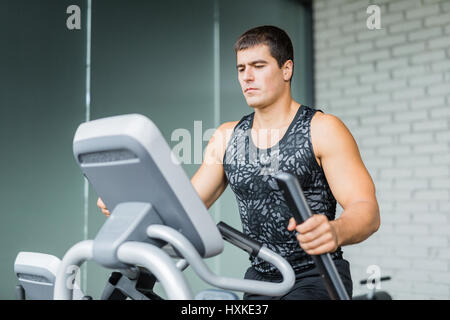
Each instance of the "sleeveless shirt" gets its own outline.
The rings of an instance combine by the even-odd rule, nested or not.
[[[244,234],[284,257],[291,265],[296,273],[301,272],[312,267],[314,263],[312,259],[300,246],[296,237],[296,231],[288,231],[287,226],[292,215],[289,210],[273,175],[279,172],[291,173],[297,177],[313,214],[325,214],[330,221],[335,219],[336,201],[327,182],[323,169],[316,161],[310,134],[310,123],[315,112],[320,111],[301,104],[283,137],[273,146],[267,149],[260,149],[254,144],[251,134],[254,116],[254,112],[243,117],[235,127],[226,148],[223,160],[224,171],[230,186],[236,197]],[[255,270],[273,277],[279,276],[278,270],[272,265],[257,257],[250,256],[251,263]],[[342,251],[340,247],[330,255],[333,259],[342,258]]]

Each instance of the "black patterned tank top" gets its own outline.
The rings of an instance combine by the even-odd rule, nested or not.
[[[298,110],[293,120],[281,140],[275,145],[267,149],[260,149],[256,147],[250,134],[254,117],[254,113],[244,116],[235,127],[226,148],[223,161],[225,173],[231,188],[236,196],[244,233],[251,238],[259,242],[288,260],[295,272],[300,272],[313,266],[314,262],[311,258],[299,245],[296,235],[296,231],[288,231],[287,226],[292,215],[287,207],[281,192],[272,175],[281,172],[287,172],[293,174],[297,177],[312,212],[319,214],[325,214],[329,220],[335,220],[336,202],[328,184],[323,170],[316,160],[310,136],[310,124],[313,116],[318,110],[302,105]],[[259,258],[250,256],[251,265],[258,271],[276,277],[279,273],[275,267]],[[342,251],[339,247],[336,252],[331,254],[333,259],[342,258]]]

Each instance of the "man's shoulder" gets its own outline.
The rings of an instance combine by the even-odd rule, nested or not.
[[[228,121],[230,122],[225,122],[221,124],[218,128],[218,130],[223,131],[230,130],[234,130],[234,127],[240,122],[238,121]]]
[[[311,128],[313,140],[313,143],[318,150],[321,155],[323,150],[329,150],[335,147],[344,145],[348,143],[354,143],[353,137],[349,130],[344,123],[340,118],[332,114],[324,113],[320,112],[316,112],[314,116],[311,121]]]
[[[227,145],[229,140],[233,133],[234,129],[239,122],[240,121],[228,121],[230,122],[225,122],[220,125],[217,130],[217,132],[224,140],[221,142],[225,145]]]
[[[221,151],[217,153],[222,155],[221,156],[220,158],[222,158],[226,147],[235,127],[239,121],[228,121],[230,122],[225,122],[223,123],[217,128],[210,141],[211,144],[213,144],[215,149]]]
[[[336,131],[348,130],[343,121],[338,117],[332,114],[320,112],[316,112],[313,117],[311,121],[311,125],[315,127],[321,133],[327,134],[332,133]]]

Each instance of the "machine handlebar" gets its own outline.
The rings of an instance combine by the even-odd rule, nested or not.
[[[218,222],[217,226],[221,234],[223,239],[245,251],[253,256],[257,256],[262,246],[261,244],[254,240],[250,238],[241,232],[235,229],[223,222]]]

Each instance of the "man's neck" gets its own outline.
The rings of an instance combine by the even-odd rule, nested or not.
[[[293,100],[290,95],[283,99],[279,99],[273,104],[266,106],[262,108],[255,108],[255,113],[253,123],[253,129],[276,129],[288,126],[294,118],[300,104]]]

